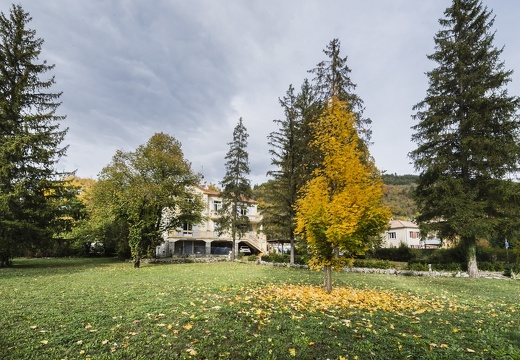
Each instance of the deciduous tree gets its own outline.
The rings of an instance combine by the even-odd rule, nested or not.
[[[420,175],[416,192],[422,227],[427,230],[437,231],[444,238],[458,238],[467,249],[469,275],[475,278],[478,274],[476,255],[476,241],[481,238],[487,239],[502,228],[510,217],[517,212],[514,208],[518,203],[514,184],[509,179],[517,173],[520,156],[519,124],[517,113],[520,99],[508,95],[506,86],[511,80],[512,71],[508,71],[499,59],[503,49],[494,47],[493,14],[478,0],[454,0],[439,21],[442,28],[434,37],[436,51],[427,58],[437,63],[437,67],[427,73],[429,84],[425,99],[416,105],[414,118],[417,122],[412,140],[417,143],[417,149],[410,154]]]
[[[355,124],[355,118],[346,102],[334,97],[328,102],[327,107],[314,127],[314,139],[310,145],[318,149],[323,157],[322,165],[314,171],[313,176],[303,188],[301,197],[297,200],[296,231],[306,236],[310,250],[311,260],[309,264],[313,269],[325,269],[325,288],[329,293],[332,288],[332,268],[340,269],[355,255],[364,254],[370,247],[370,237],[380,235],[387,226],[390,216],[389,210],[382,205],[383,185],[380,174],[373,161],[360,149]]]
[[[192,187],[198,184],[199,177],[192,172],[190,163],[185,159],[181,149],[181,144],[174,138],[163,133],[157,133],[149,139],[146,145],[141,145],[133,152],[117,151],[109,165],[103,168],[99,176],[99,180],[94,186],[94,191],[98,197],[94,199],[96,205],[106,209],[115,221],[123,220],[125,224],[126,236],[135,264],[138,268],[140,258],[148,251],[154,251],[156,245],[161,242],[163,233],[181,226],[185,223],[191,224],[200,222],[202,218],[203,202],[195,194]],[[103,191],[95,191],[98,186]]]
[[[40,59],[43,40],[36,37],[36,31],[28,27],[32,17],[18,5],[13,5],[8,15],[0,12],[0,266],[9,265],[11,257],[22,250],[30,248],[41,249],[48,246],[54,235],[61,232],[67,225],[67,212],[69,208],[65,203],[77,195],[64,178],[71,174],[58,172],[55,165],[66,152],[66,148],[61,145],[67,130],[60,128],[60,124],[66,117],[57,114],[61,92],[52,92],[55,81],[54,77],[46,75],[55,67]]]

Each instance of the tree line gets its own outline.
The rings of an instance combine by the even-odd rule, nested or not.
[[[23,248],[44,247],[56,238],[77,237],[110,240],[133,256],[135,264],[160,240],[163,233],[182,224],[200,222],[201,203],[189,188],[197,185],[200,179],[182,153],[180,142],[166,134],[155,134],[149,141],[132,152],[117,151],[83,200],[71,173],[56,171],[56,164],[68,148],[61,145],[67,130],[59,127],[66,117],[58,114],[60,92],[53,93],[54,77],[46,75],[55,67],[39,59],[43,42],[29,26],[31,18],[19,5],[13,5],[9,14],[0,15],[0,266],[8,266],[11,258]],[[417,208],[417,220],[424,232],[435,232],[442,238],[459,240],[466,248],[470,276],[478,275],[475,250],[477,240],[495,237],[514,238],[519,228],[518,220],[520,190],[516,181],[520,156],[518,109],[520,99],[506,92],[512,73],[499,58],[503,50],[494,45],[494,14],[479,0],[453,0],[439,21],[441,29],[434,36],[435,52],[427,56],[437,66],[426,74],[429,84],[425,97],[413,107],[415,123],[412,140],[418,146],[409,155],[418,173],[413,195]],[[342,54],[340,39],[333,39],[324,49],[325,59],[308,71],[312,78],[304,78],[298,89],[291,84],[279,101],[285,117],[274,120],[278,128],[267,137],[272,168],[267,174],[269,179],[262,187],[262,207],[264,231],[268,237],[287,239],[291,244],[291,263],[297,241],[306,246],[313,268],[325,268],[325,285],[330,292],[332,271],[370,248],[387,225],[391,214],[384,202],[385,189],[383,179],[389,177],[378,170],[370,153],[372,120],[365,117],[363,101],[355,92],[356,85],[351,81],[347,55]],[[247,225],[247,217],[242,215],[252,192],[248,177],[247,131],[241,118],[234,130],[226,158],[226,173],[220,185],[224,202],[219,231],[230,231],[235,239]]]

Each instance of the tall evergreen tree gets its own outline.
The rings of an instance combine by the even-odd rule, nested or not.
[[[315,74],[314,85],[319,96],[323,103],[334,97],[348,104],[349,110],[355,115],[355,123],[360,140],[362,140],[361,144],[369,145],[371,138],[371,119],[363,117],[364,108],[363,101],[358,95],[354,93],[357,85],[353,83],[350,77],[351,70],[347,64],[347,56],[341,58],[341,48],[339,39],[332,39],[323,51],[329,60],[324,60],[317,64],[315,68],[308,72]]]
[[[427,58],[437,63],[437,67],[426,74],[430,84],[425,98],[414,107],[416,123],[412,140],[417,143],[417,149],[410,153],[416,168],[420,173],[416,193],[420,215],[419,220],[425,229],[437,231],[442,237],[457,237],[467,249],[468,269],[471,278],[479,275],[476,259],[476,240],[483,238],[488,238],[507,222],[516,201],[516,187],[508,178],[517,172],[520,158],[519,123],[517,113],[520,99],[508,95],[506,85],[511,79],[512,71],[507,71],[499,58],[503,50],[494,46],[493,15],[479,0],[453,0],[452,5],[445,10],[444,15],[439,21],[442,28],[434,37],[436,51]]]
[[[316,120],[321,108],[308,81],[305,80],[300,93],[296,95],[291,84],[285,96],[279,100],[285,115],[285,119],[273,121],[278,125],[279,129],[270,133],[268,139],[270,147],[271,163],[275,168],[267,173],[274,178],[269,184],[266,193],[266,203],[262,211],[264,227],[267,233],[271,232],[278,238],[289,240],[291,245],[290,264],[294,264],[295,242],[294,228],[295,206],[298,192],[317,165],[316,152],[307,145],[311,139],[311,133],[310,124]]]
[[[8,15],[0,12],[0,266],[8,265],[11,257],[21,249],[26,249],[31,246],[42,247],[57,233],[64,220],[63,213],[66,209],[63,201],[74,197],[75,193],[66,183],[64,178],[70,174],[58,173],[55,168],[57,161],[66,153],[66,147],[60,147],[67,130],[59,130],[60,122],[66,118],[57,114],[61,92],[51,92],[55,81],[54,76],[44,77],[54,66],[40,60],[41,48],[44,40],[36,37],[36,31],[26,27],[32,18],[18,5],[13,5]]]
[[[247,176],[250,172],[247,148],[248,140],[247,142],[248,135],[247,130],[243,124],[242,118],[240,118],[238,123],[234,129],[232,142],[228,143],[230,147],[225,159],[226,161],[225,165],[226,171],[224,178],[220,183],[222,187],[221,195],[222,199],[222,207],[219,213],[220,217],[217,223],[217,228],[220,233],[228,231],[231,232],[233,244],[232,249],[232,259],[234,259],[236,254],[236,237],[240,238],[248,231],[249,223],[249,218],[247,215],[251,200],[252,192],[250,182]]]

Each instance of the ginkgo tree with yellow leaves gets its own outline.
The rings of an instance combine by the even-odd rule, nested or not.
[[[334,97],[328,101],[326,109],[313,127],[313,139],[310,145],[322,155],[321,166],[315,170],[310,180],[304,185],[296,205],[296,232],[307,239],[310,256],[309,267],[318,270],[324,268],[325,272],[324,285],[329,293],[332,289],[332,269],[342,269],[356,255],[364,254],[370,248],[370,239],[382,233],[388,225],[391,213],[382,203],[384,186],[379,172],[366,147],[362,146],[356,131],[354,114],[349,110],[348,104]]]

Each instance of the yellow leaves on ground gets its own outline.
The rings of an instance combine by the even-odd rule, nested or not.
[[[286,310],[318,312],[345,309],[355,309],[373,311],[380,310],[390,312],[409,311],[415,314],[435,310],[441,310],[441,304],[433,302],[429,299],[425,300],[416,296],[388,291],[379,290],[357,289],[349,287],[336,287],[333,292],[329,294],[320,287],[304,285],[287,285],[282,287],[271,285],[263,288],[251,289],[248,295],[252,295],[259,301],[267,305],[275,303],[282,307],[286,307]]]

